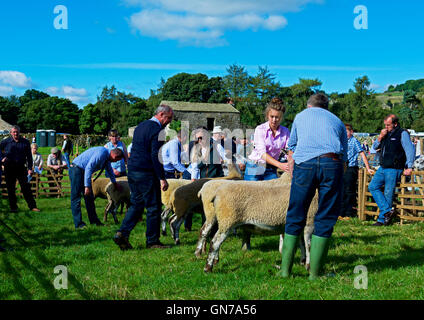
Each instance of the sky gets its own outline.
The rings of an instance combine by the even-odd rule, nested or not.
[[[346,92],[351,89],[356,78],[367,74],[371,81],[371,88],[381,93],[391,84],[398,84],[410,79],[424,79],[424,49],[422,17],[424,13],[424,1],[420,0],[209,0],[60,0],[24,1],[1,1],[0,11],[0,96],[19,95],[32,88],[57,96],[69,98],[80,106],[95,102],[103,87],[114,85],[120,90],[148,99],[151,90],[156,90],[160,81],[181,72],[206,74],[210,77],[225,76],[227,67],[234,63],[243,66],[253,76],[260,66],[267,66],[282,86],[290,86],[302,78],[318,79],[323,82],[322,89],[328,92]]]

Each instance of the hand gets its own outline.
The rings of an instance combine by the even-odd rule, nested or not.
[[[85,187],[84,195],[87,196],[91,195],[92,191],[91,193],[91,188],[89,187]]]
[[[115,184],[114,182],[114,186],[118,192],[122,192],[123,190],[123,188],[120,184],[116,182]]]
[[[5,156],[2,160],[3,163],[5,163],[7,158]]]
[[[161,188],[162,191],[167,191],[168,187],[168,183],[167,180],[160,180]]]
[[[113,171],[115,176],[119,176],[120,174],[121,173],[117,170],[113,168]]]
[[[412,173],[412,168],[408,168],[410,169],[406,169],[403,171],[403,175],[408,176],[410,176]]]
[[[290,169],[289,167],[289,163],[280,163],[278,167],[282,170],[287,173],[289,173]]]
[[[33,170],[28,170],[28,175],[32,175],[31,176],[33,175]]]
[[[245,164],[240,163],[239,166],[240,170],[243,171],[245,170],[246,166]]]
[[[378,140],[381,142],[382,139],[387,135],[388,131],[387,129],[382,129],[379,136]]]
[[[367,168],[367,172],[371,175],[372,175],[376,172],[370,168]]]

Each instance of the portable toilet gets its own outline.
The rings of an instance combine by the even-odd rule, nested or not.
[[[54,130],[46,130],[48,138],[47,139],[47,146],[50,147],[56,147],[56,131]]]
[[[36,142],[39,147],[47,147],[47,134],[46,130],[37,130],[36,133]]]

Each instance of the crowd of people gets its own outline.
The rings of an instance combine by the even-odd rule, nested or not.
[[[268,104],[264,115],[266,121],[258,126],[251,137],[227,137],[220,126],[215,126],[211,133],[204,127],[195,128],[189,138],[182,132],[166,143],[161,138],[161,132],[173,119],[173,109],[166,105],[160,105],[151,119],[142,122],[135,129],[132,143],[128,147],[121,141],[117,130],[110,130],[108,134],[109,142],[103,146],[90,148],[71,161],[73,150],[72,141],[66,136],[61,150],[53,148],[47,160],[47,166],[56,173],[68,168],[71,184],[71,208],[75,229],[84,229],[86,225],[81,216],[81,198],[84,198],[90,224],[103,225],[97,217],[92,189],[92,181],[98,178],[103,171],[118,190],[122,189],[116,181],[116,177],[127,177],[131,193],[131,205],[119,229],[112,238],[121,250],[132,249],[128,238],[146,209],[146,248],[168,248],[160,240],[161,191],[166,191],[168,187],[167,179],[181,178],[193,181],[197,179],[224,177],[227,163],[235,163],[247,181],[258,181],[278,179],[278,171],[292,175],[291,190],[286,222],[280,275],[286,277],[290,276],[295,251],[302,231],[305,226],[307,210],[316,191],[319,195],[319,202],[311,244],[310,279],[316,278],[326,257],[334,226],[338,219],[348,219],[356,215],[356,185],[358,178],[358,157],[362,159],[368,173],[374,175],[369,188],[380,210],[380,214],[374,226],[389,226],[396,214],[392,206],[393,191],[402,174],[411,176],[412,166],[415,156],[415,149],[408,132],[400,127],[398,117],[392,113],[383,120],[385,126],[371,147],[360,144],[353,134],[355,130],[351,124],[345,124],[328,109],[328,97],[320,93],[310,96],[306,109],[296,115],[291,130],[281,125],[286,110],[283,100],[274,97]],[[30,210],[39,212],[28,183],[34,172],[41,173],[43,168],[43,159],[37,151],[37,145],[20,137],[19,127],[13,126],[10,138],[3,140],[0,145],[0,160],[4,168],[10,208],[11,213],[18,211],[15,190],[16,179],[20,183],[23,194]],[[371,150],[380,150],[380,166],[376,172],[370,167],[365,153]],[[185,223],[186,230],[191,230],[191,216],[187,216]]]

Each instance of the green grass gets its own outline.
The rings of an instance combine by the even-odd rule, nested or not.
[[[86,230],[74,231],[69,198],[61,199],[41,199],[37,201],[42,213],[33,213],[26,210],[26,204],[20,199],[20,213],[8,214],[6,200],[0,203],[0,218],[27,240],[28,246],[24,247],[1,225],[0,234],[7,239],[7,247],[14,250],[0,254],[0,299],[214,299],[410,299],[424,299],[423,285],[424,281],[424,225],[419,223],[393,226],[385,228],[372,228],[371,221],[363,222],[356,219],[349,221],[340,221],[336,224],[325,273],[332,275],[313,282],[307,280],[308,272],[298,263],[300,255],[298,251],[293,269],[294,278],[286,279],[277,278],[275,266],[281,263],[278,251],[278,236],[253,237],[251,252],[240,251],[241,241],[237,236],[230,237],[222,246],[220,256],[221,261],[216,265],[212,274],[204,274],[205,258],[197,259],[194,255],[200,221],[200,215],[194,215],[193,232],[181,231],[181,246],[174,246],[170,235],[160,238],[163,243],[173,246],[169,249],[145,249],[145,222],[138,224],[131,235],[130,241],[136,249],[122,253],[113,242],[111,237],[118,228],[110,217],[105,227],[89,226]],[[368,290],[358,290],[354,288],[354,268],[358,265],[365,265],[368,269]],[[65,265],[68,269],[68,290],[56,290],[53,285],[56,275],[53,271],[56,265]],[[106,202],[99,198],[96,202],[100,218]],[[87,223],[86,212],[83,208],[83,218]]]

